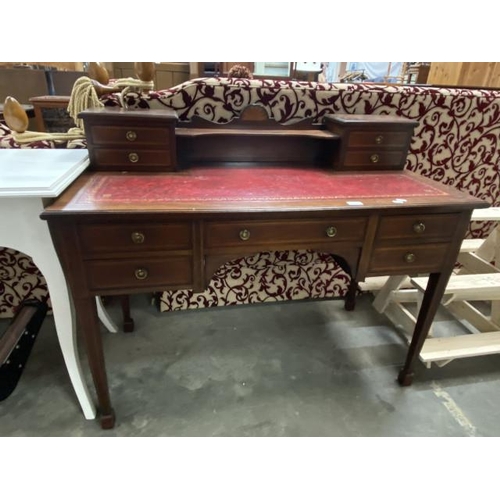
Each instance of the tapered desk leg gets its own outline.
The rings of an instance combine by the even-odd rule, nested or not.
[[[96,390],[98,401],[99,417],[102,429],[109,429],[114,427],[115,421],[115,414],[111,404],[106,372],[105,365],[102,341],[98,319],[95,298],[93,297],[75,299],[75,307],[79,325],[83,334],[86,347],[91,372]]]
[[[423,299],[410,345],[405,364],[398,377],[398,382],[403,386],[408,386],[412,384],[414,374],[412,370],[414,362],[417,360],[441,301],[450,276],[446,273],[431,273],[429,277],[428,284]]]

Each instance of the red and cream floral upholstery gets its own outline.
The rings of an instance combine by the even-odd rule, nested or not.
[[[269,115],[285,126],[308,117],[318,122],[328,113],[389,114],[415,119],[418,123],[405,167],[422,175],[458,188],[497,205],[499,185],[500,157],[500,91],[364,84],[327,84],[304,82],[212,78],[191,80],[171,89],[142,95],[131,93],[125,99],[130,108],[173,108],[182,122],[198,115],[217,123],[225,123],[237,116],[248,104],[260,104],[266,108]],[[293,252],[268,252],[236,260],[218,269],[206,292],[194,294],[190,291],[162,292],[160,309],[167,310],[292,299],[337,297],[345,292],[348,279],[330,256],[299,249]],[[0,249],[0,315],[6,315],[26,291],[35,293],[42,284],[35,281],[26,284],[30,279],[21,267],[15,278],[2,268],[13,265],[13,254]],[[483,238],[492,229],[488,223],[474,223],[470,235]],[[10,140],[0,131],[0,147]],[[104,100],[105,105],[116,105],[116,99]],[[18,290],[18,296],[13,296],[12,288]]]

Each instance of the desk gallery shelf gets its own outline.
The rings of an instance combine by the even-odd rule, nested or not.
[[[221,129],[221,130],[210,128],[187,128],[177,127],[175,136],[188,138],[201,137],[226,136],[255,137],[266,137],[275,136],[294,137],[329,140],[339,140],[341,136],[326,130],[314,130],[288,129],[284,127],[283,130],[277,129],[259,129],[247,128]]]

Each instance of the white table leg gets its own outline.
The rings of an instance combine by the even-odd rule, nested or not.
[[[102,322],[109,332],[114,333],[118,333],[118,328],[104,307],[101,299],[98,295],[96,298],[96,303],[98,316],[101,322]]]
[[[73,309],[65,278],[53,245],[46,222],[38,218],[43,209],[43,204],[41,198],[0,198],[0,246],[6,247],[20,251],[31,257],[46,279],[52,304],[56,330],[66,366],[77,397],[85,417],[92,420],[96,415],[95,406],[90,396],[81,368],[76,340],[76,330]]]

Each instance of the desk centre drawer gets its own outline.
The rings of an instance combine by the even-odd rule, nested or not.
[[[87,224],[79,226],[79,239],[84,254],[95,254],[125,252],[154,251],[187,250],[192,249],[192,225],[188,223],[145,224],[139,222],[135,224]]]
[[[264,244],[283,243],[296,244],[298,249],[302,244],[323,243],[331,241],[348,241],[363,242],[367,220],[361,216],[355,218],[333,219],[326,219],[322,221],[314,220],[258,222],[254,221],[220,222],[207,223],[205,231],[205,244],[207,248],[239,247]]]
[[[385,216],[381,218],[376,236],[376,240],[411,239],[440,241],[447,241],[451,240],[458,224],[461,216],[460,214],[424,214],[420,215]]]
[[[86,266],[89,288],[94,291],[127,288],[131,289],[159,287],[158,291],[163,287],[180,287],[184,288],[193,286],[193,266],[192,257],[188,256],[140,259],[101,260],[87,261]]]

